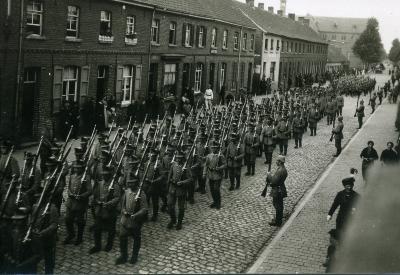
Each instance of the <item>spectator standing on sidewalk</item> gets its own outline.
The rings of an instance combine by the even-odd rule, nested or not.
[[[205,102],[206,110],[210,110],[210,112],[212,108],[213,92],[211,88],[211,85],[209,85],[205,92],[204,96]]]
[[[371,113],[372,115],[375,111],[376,103],[377,96],[376,98],[376,93],[373,93],[373,95],[371,99],[370,100],[370,104],[372,109]]]
[[[393,142],[388,142],[387,145],[387,149],[383,150],[382,155],[381,153],[380,162],[381,160],[383,164],[388,165],[392,165],[397,163],[398,159],[398,154],[397,152],[393,150],[394,145]]]
[[[362,159],[362,174],[364,181],[366,183],[367,171],[371,165],[372,166],[375,160],[379,159],[377,151],[373,148],[374,144],[374,143],[371,139],[367,144],[368,146],[362,150],[360,156]]]

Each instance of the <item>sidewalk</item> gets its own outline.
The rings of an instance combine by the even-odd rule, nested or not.
[[[348,175],[351,167],[358,169],[359,173],[356,178],[355,190],[362,194],[363,190],[363,183],[361,173],[361,161],[359,156],[361,151],[366,145],[369,140],[373,140],[379,156],[388,141],[396,141],[398,134],[394,129],[394,124],[397,108],[397,104],[384,103],[367,121],[363,128],[356,134],[343,151],[339,158],[332,163],[321,176],[314,187],[306,194],[290,218],[262,252],[257,261],[248,269],[247,273],[325,273],[325,268],[320,265],[324,262],[329,241],[328,231],[335,227],[336,213],[330,222],[325,221],[328,211],[336,193],[342,189],[341,180]]]

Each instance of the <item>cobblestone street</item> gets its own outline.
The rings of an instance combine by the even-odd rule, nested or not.
[[[142,245],[138,263],[134,266],[129,264],[118,266],[113,265],[119,254],[119,245],[117,237],[112,251],[108,253],[103,252],[93,255],[88,255],[88,250],[93,246],[93,238],[88,229],[92,222],[92,215],[88,212],[88,222],[85,230],[84,243],[79,246],[69,245],[63,247],[62,242],[65,236],[65,227],[62,216],[60,224],[56,261],[56,273],[202,273],[244,272],[257,258],[260,252],[271,240],[277,232],[276,228],[268,225],[274,212],[270,198],[265,199],[259,196],[264,186],[267,167],[264,166],[264,157],[258,159],[256,165],[256,175],[251,177],[244,176],[245,168],[242,168],[242,185],[240,190],[232,192],[228,191],[229,184],[228,180],[224,180],[222,189],[222,207],[219,211],[208,208],[211,201],[209,192],[205,195],[196,194],[195,205],[187,204],[183,227],[183,231],[169,230],[165,229],[170,217],[162,212],[157,222],[147,222],[144,226],[142,232]],[[332,126],[326,126],[326,117],[319,122],[316,137],[310,137],[309,131],[303,136],[303,149],[293,149],[294,141],[290,140],[286,164],[289,174],[287,181],[288,197],[285,201],[285,220],[290,216],[297,204],[316,181],[333,159],[332,155],[336,152],[333,142],[329,142]],[[353,117],[356,102],[356,98],[346,98],[343,111],[344,119],[344,146],[357,131],[357,119]],[[318,230],[323,220],[316,223],[310,223],[314,229],[309,231],[302,231],[301,235]],[[306,267],[308,271],[317,271],[318,262]],[[319,249],[326,250],[326,242],[320,242]],[[313,210],[325,214],[326,208],[318,208]],[[370,107],[366,107],[366,120],[370,114]],[[293,243],[301,245],[303,241],[297,241]],[[278,147],[274,154],[274,160],[277,155]],[[267,267],[259,270],[271,270]],[[23,152],[18,152],[20,159]],[[296,250],[290,250],[294,255]],[[363,101],[368,102],[367,96]],[[330,204],[330,199],[325,202]],[[305,252],[303,257],[308,257]]]

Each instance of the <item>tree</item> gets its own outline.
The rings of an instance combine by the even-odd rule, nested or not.
[[[367,26],[363,33],[360,36],[353,46],[353,53],[361,59],[366,65],[380,62],[383,58],[382,52],[384,52],[379,31],[379,24],[376,18],[370,18],[368,21]]]
[[[392,48],[390,49],[389,56],[388,55],[389,60],[396,64],[400,61],[400,43],[399,39],[394,39],[392,43]]]

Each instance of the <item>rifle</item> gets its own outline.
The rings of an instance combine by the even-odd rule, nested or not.
[[[25,175],[27,159],[27,152],[25,152],[24,157],[24,162],[22,171],[20,177],[20,183],[18,188],[18,192],[16,198],[15,204],[18,206],[21,202],[21,196],[23,184],[23,182]]]
[[[10,151],[8,155],[5,163],[3,172],[1,173],[6,173],[7,168],[9,164],[10,160],[14,150],[14,146],[12,146]],[[3,179],[4,177],[5,176],[0,174],[1,175],[1,179],[0,183]]]
[[[32,166],[32,167],[29,174],[29,178],[31,179],[34,175],[38,159],[41,147],[43,143],[43,136],[42,136],[39,143],[35,156]]]
[[[85,164],[85,169],[83,175],[82,175],[80,184],[77,194],[72,194],[76,197],[78,197],[80,195],[82,186],[85,180],[87,173],[89,165],[88,164],[90,160],[94,150],[93,151],[94,147],[93,146],[90,150],[90,153],[87,160]]]
[[[113,127],[114,123],[114,119],[111,124],[111,126],[107,135],[107,140],[109,140]]]
[[[64,153],[70,138],[70,136],[72,132],[74,126],[72,124],[70,128],[70,129],[67,135],[65,142],[64,142],[62,150],[60,151],[60,155],[61,157]]]
[[[53,188],[51,192],[47,203],[42,213],[42,216],[45,216],[48,212],[50,206],[55,193],[59,185],[59,183],[63,174],[65,166],[65,162],[64,162],[58,176]]]
[[[13,176],[6,194],[5,197],[1,210],[0,214],[0,218],[4,217],[3,216],[7,205],[15,182],[16,182],[16,175],[14,174]]]
[[[93,146],[95,141],[95,137],[97,133],[97,129],[95,132],[94,130],[93,137],[90,141],[87,147],[85,154],[83,156],[83,160],[84,162],[88,161],[87,156],[87,155],[90,151]]]

